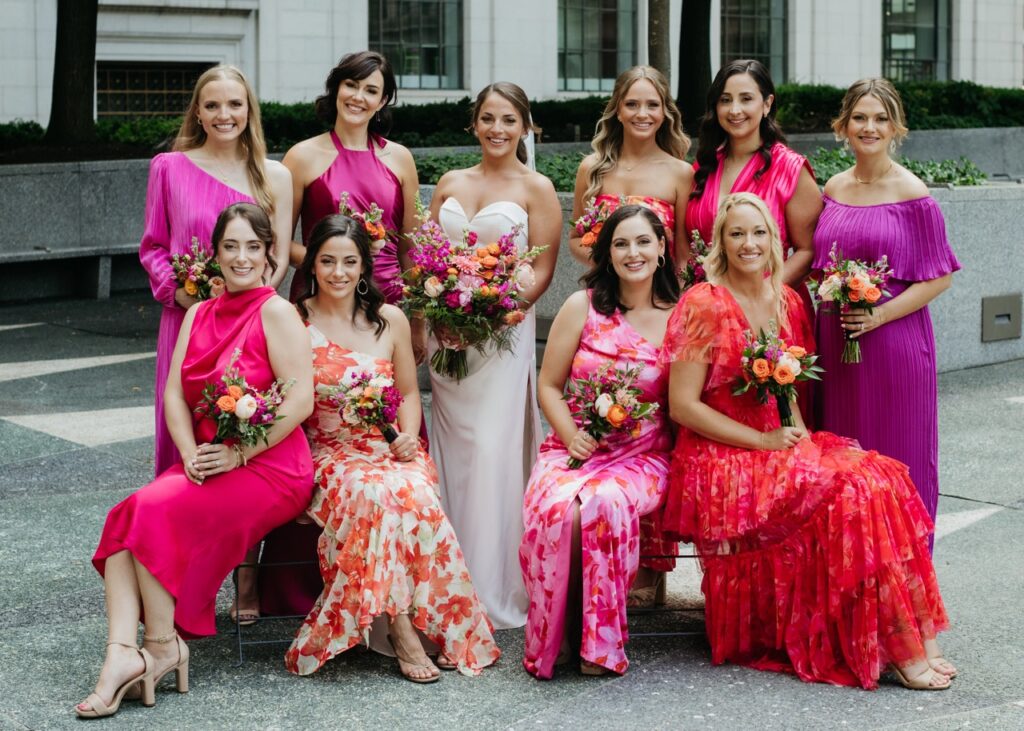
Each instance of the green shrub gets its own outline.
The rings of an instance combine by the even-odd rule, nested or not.
[[[124,119],[120,118],[102,118],[96,122],[97,142],[114,142],[140,148],[151,152],[169,147],[181,126],[182,117],[141,117]]]
[[[11,122],[0,124],[0,147],[8,149],[30,145],[40,144],[45,130],[36,122],[17,119]]]
[[[480,152],[466,152],[464,153],[430,154],[416,157],[416,162],[420,183],[426,185],[434,185],[447,170],[470,167],[480,162]],[[571,153],[539,154],[536,160],[537,170],[552,180],[556,190],[566,192],[572,192],[574,188],[576,172],[583,155],[582,151]]]
[[[963,156],[957,160],[929,161],[913,160],[902,156],[898,162],[927,184],[981,185],[986,179],[985,173],[972,162]],[[828,150],[820,147],[807,158],[814,169],[817,181],[820,185],[824,185],[833,176],[851,167],[855,161],[853,154],[847,150],[840,148]]]

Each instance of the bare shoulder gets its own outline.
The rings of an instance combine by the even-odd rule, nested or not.
[[[593,168],[598,162],[598,158],[597,153],[591,152],[582,158],[577,172],[582,175],[588,175]]]
[[[692,183],[694,176],[693,166],[687,161],[668,155],[668,168],[676,179],[688,183]]]
[[[897,163],[894,167],[896,173],[893,187],[897,197],[900,200],[908,200],[926,197],[930,195],[927,185],[919,178],[901,165]]]
[[[380,313],[390,327],[394,328],[400,332],[409,329],[408,319],[402,309],[394,305],[385,303],[381,306]]]
[[[528,170],[525,177],[526,189],[531,198],[537,198],[556,194],[554,186],[551,180],[544,175],[538,172]]]
[[[294,305],[278,295],[273,295],[261,306],[261,314],[264,324],[277,328],[297,325],[301,327],[302,321]]]
[[[587,290],[577,290],[570,295],[564,302],[559,311],[559,317],[564,316],[570,323],[574,323],[578,322],[581,328],[589,311],[590,303],[590,298]]]
[[[834,175],[827,181],[824,187],[824,194],[834,199],[840,198],[853,179],[852,174],[852,168],[851,168]]]
[[[378,151],[380,155],[390,155],[397,161],[403,164],[407,164],[414,165],[414,158],[411,152],[406,146],[394,141],[388,140],[386,145]]]
[[[272,185],[279,185],[290,186],[292,179],[291,171],[282,163],[268,158],[265,163],[268,179]]]

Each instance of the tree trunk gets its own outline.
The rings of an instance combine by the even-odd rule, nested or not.
[[[649,0],[648,9],[649,64],[662,72],[671,85],[670,17],[670,0]]]
[[[705,111],[706,97],[711,84],[710,32],[711,10],[711,0],[683,0],[679,46],[679,78],[677,102],[683,117],[684,126],[688,134],[695,136],[699,130],[700,121]]]
[[[96,137],[93,117],[95,84],[95,70],[98,0],[57,0],[56,46],[50,119],[44,139],[46,144],[53,146],[74,146],[92,141]]]

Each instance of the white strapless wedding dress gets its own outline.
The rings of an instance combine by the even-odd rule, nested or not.
[[[525,487],[538,452],[542,434],[536,398],[535,317],[532,307],[518,327],[512,352],[495,353],[491,348],[483,354],[472,348],[467,351],[469,374],[459,382],[430,372],[432,388],[432,418],[429,449],[440,473],[442,504],[458,538],[477,593],[496,629],[516,628],[525,625],[528,600],[518,559],[519,545],[523,534],[522,505]],[[499,201],[485,206],[469,221],[459,201],[449,197],[440,208],[438,221],[452,241],[461,241],[466,230],[476,232],[481,242],[494,242],[518,223],[524,226],[516,241],[521,252],[528,248],[527,212],[515,202]],[[438,346],[432,337],[429,346],[431,356]]]

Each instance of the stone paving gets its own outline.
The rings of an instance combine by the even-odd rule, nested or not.
[[[476,679],[447,674],[434,686],[415,686],[400,679],[392,660],[369,653],[348,653],[309,678],[294,678],[283,669],[281,645],[251,649],[241,667],[226,615],[219,622],[219,636],[192,643],[191,693],[179,697],[169,684],[159,691],[155,709],[128,703],[109,727],[123,729],[433,728],[760,729],[1024,729],[1024,644],[1019,633],[1024,598],[1024,493],[1024,360],[940,376],[941,484],[936,564],[953,627],[943,644],[962,672],[950,692],[913,693],[888,683],[875,693],[802,683],[791,677],[733,667],[711,667],[698,612],[680,612],[635,618],[633,631],[698,630],[697,636],[635,637],[627,650],[633,666],[624,677],[588,678],[564,670],[551,682],[536,681],[521,670],[522,631],[498,632],[504,658]],[[89,562],[107,509],[151,477],[153,351],[158,310],[143,293],[105,301],[67,301],[0,308],[0,729],[70,728],[79,723],[70,709],[90,691],[102,656],[105,628],[101,582]],[[672,607],[700,604],[694,567],[685,561],[669,584]],[[254,636],[267,639],[287,637],[288,624],[264,622]],[[222,616],[230,599],[228,583],[218,598]]]

